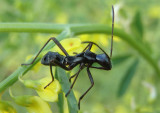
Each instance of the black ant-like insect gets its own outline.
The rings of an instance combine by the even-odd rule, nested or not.
[[[89,43],[88,44],[82,52],[78,54],[77,52],[75,56],[70,56],[64,48],[59,42],[56,38],[53,37],[48,40],[45,44],[40,50],[36,56],[31,63],[27,64],[21,64],[24,65],[29,65],[33,64],[36,59],[41,52],[44,48],[49,42],[49,41],[53,40],[56,45],[60,48],[65,55],[65,56],[62,55],[57,52],[49,52],[42,58],[41,63],[44,65],[50,66],[50,72],[52,77],[52,81],[47,85],[43,88],[45,88],[51,84],[54,80],[54,77],[52,71],[52,66],[58,66],[68,71],[71,70],[78,65],[80,65],[79,71],[75,74],[70,77],[69,80],[70,82],[72,78],[75,77],[75,78],[69,90],[66,94],[65,96],[67,97],[76,81],[81,70],[87,67],[87,71],[89,79],[90,79],[91,85],[83,95],[79,98],[78,107],[80,110],[80,102],[82,99],[88,92],[93,86],[94,85],[94,81],[90,71],[89,68],[93,68],[105,70],[111,70],[112,67],[110,58],[111,58],[112,54],[113,40],[114,19],[114,9],[112,5],[112,15],[113,13],[112,22],[112,35],[111,44],[110,57],[107,54],[104,50],[95,43],[90,41],[86,41],[82,42],[82,44],[87,43]],[[104,54],[97,54],[90,51],[93,45],[97,46],[103,53]],[[95,67],[91,65],[94,63],[98,63],[101,67]]]

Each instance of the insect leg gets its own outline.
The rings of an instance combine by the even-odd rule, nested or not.
[[[91,50],[93,44],[91,43],[90,42],[88,50]]]
[[[75,77],[79,72],[79,71],[73,75],[69,78],[69,82],[71,82],[71,79]],[[81,70],[82,70],[82,69],[81,68]]]
[[[90,44],[88,44],[82,52],[83,52],[88,48]]]
[[[84,41],[81,43],[89,43],[90,44],[91,43],[96,46],[108,57],[109,57],[105,51],[97,44],[93,42],[89,41]]]
[[[66,94],[65,96],[67,97],[74,85],[76,80],[77,80],[78,76],[80,72],[84,67],[83,63],[80,67],[79,71],[76,73],[76,77],[73,82],[69,90]]]
[[[44,89],[50,85],[54,80],[54,78],[52,70],[52,66],[50,64],[50,71],[52,79],[52,81],[45,86]]]
[[[109,70],[103,67],[96,67],[92,66],[89,68],[92,68],[104,70]]]
[[[54,38],[51,38],[55,43],[62,51],[66,56],[70,56],[69,55],[67,52],[57,39],[53,37]]]
[[[30,65],[34,63],[34,62],[37,58],[41,52],[49,42],[51,40],[53,40],[57,46],[61,49],[66,56],[70,56],[69,55],[62,45],[61,45],[57,39],[53,37],[51,37],[44,45],[40,50],[31,63],[25,64],[20,64],[23,65]]]
[[[89,79],[90,79],[91,85],[83,95],[79,98],[78,107],[80,110],[80,102],[82,99],[88,92],[93,86],[94,85],[94,81],[89,69],[89,67],[87,67],[87,71]]]
[[[79,72],[76,73],[69,78],[69,82],[71,82],[71,79],[75,77],[78,73]]]
[[[88,48],[90,50],[93,44],[91,43],[89,43],[86,47],[82,52],[83,52]],[[83,43],[83,42],[82,41],[82,43]]]

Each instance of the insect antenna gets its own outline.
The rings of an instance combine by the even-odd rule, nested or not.
[[[114,8],[112,4],[112,31],[111,44],[110,57],[111,58],[112,57],[113,45],[113,37],[114,25]]]

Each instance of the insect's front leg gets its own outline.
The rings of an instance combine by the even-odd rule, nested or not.
[[[62,51],[66,56],[70,56],[69,55],[67,52],[57,39],[53,37],[51,37],[44,45],[40,50],[31,63],[25,64],[20,64],[23,65],[29,65],[33,64],[39,55],[46,46],[51,40],[54,41],[54,42]]]
[[[52,79],[52,81],[45,86],[44,89],[50,85],[54,80],[54,78],[52,70],[52,66],[50,64],[50,71]]]
[[[65,67],[67,66],[61,63],[55,59],[54,58],[51,62],[50,60],[50,71],[52,79],[52,81],[45,86],[44,89],[50,85],[54,80],[54,78],[52,70],[52,66],[53,64],[58,66],[68,71],[73,69],[77,64],[75,64],[75,63],[67,67]]]

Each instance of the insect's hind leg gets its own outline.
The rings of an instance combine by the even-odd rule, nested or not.
[[[94,81],[89,69],[89,67],[87,67],[87,71],[89,79],[90,79],[91,85],[83,95],[79,98],[78,107],[80,110],[80,102],[83,98],[93,86],[94,85]]]
[[[34,62],[42,51],[50,41],[51,40],[53,40],[58,47],[59,47],[66,56],[70,56],[69,55],[62,45],[61,45],[57,39],[53,37],[51,37],[44,45],[40,50],[31,63],[25,64],[20,64],[23,65],[30,65],[34,63]]]

